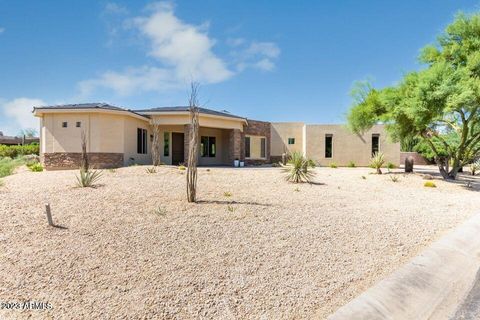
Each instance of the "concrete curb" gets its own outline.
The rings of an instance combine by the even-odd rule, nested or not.
[[[443,238],[436,242],[408,263],[339,309],[327,319],[329,320],[358,319],[372,320],[379,319],[450,319],[469,294],[475,283],[477,272],[480,268],[480,213],[468,220],[463,224]]]

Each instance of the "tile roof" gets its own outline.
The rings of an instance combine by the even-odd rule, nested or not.
[[[158,113],[167,112],[182,112],[189,111],[189,107],[187,106],[175,106],[173,107],[161,107],[146,109],[139,110],[135,110],[136,112],[143,113],[147,113],[160,112]],[[232,114],[227,111],[218,111],[210,109],[200,107],[198,112],[205,114],[214,115],[239,119],[246,119],[243,117],[238,116]]]

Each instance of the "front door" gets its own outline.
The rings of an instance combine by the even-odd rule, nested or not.
[[[172,165],[177,165],[184,162],[184,133],[182,133],[172,132]]]

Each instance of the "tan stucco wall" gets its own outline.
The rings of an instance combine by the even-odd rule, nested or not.
[[[216,117],[201,115],[200,113],[199,118],[199,124],[201,127],[205,127],[227,129],[238,129],[243,131],[244,120],[240,119],[236,119],[216,118]],[[152,116],[152,123],[163,125],[184,125],[190,123],[189,113],[185,114],[180,114],[170,115],[168,114]]]
[[[42,153],[75,152],[81,152],[81,135],[82,129],[87,135],[87,152],[114,153],[124,153],[125,166],[132,163],[147,164],[151,163],[151,156],[150,151],[151,141],[150,136],[152,133],[148,122],[126,115],[103,113],[69,113],[49,113],[43,114],[41,124],[41,141],[40,141]],[[148,133],[147,145],[148,153],[144,155],[137,154],[137,128],[142,128],[147,129]],[[81,127],[77,129],[76,124],[77,120],[81,122]],[[67,128],[62,127],[63,122],[69,123]],[[135,158],[134,162],[128,159]]]
[[[383,125],[376,125],[361,136],[350,132],[344,125],[306,125],[306,156],[318,162],[322,165],[327,165],[334,163],[340,166],[346,166],[351,160],[358,166],[368,166],[371,160],[372,140],[372,134],[379,134],[380,138],[380,151],[384,153],[386,161],[399,165],[400,163],[400,144],[389,142],[385,129]],[[333,138],[333,154],[332,158],[325,158],[325,135],[331,134]]]
[[[304,140],[304,123],[294,122],[285,122],[281,123],[271,123],[271,156],[280,156],[285,152],[289,153],[297,151],[299,152],[303,152]],[[288,145],[288,138],[295,138],[295,144],[291,145]]]

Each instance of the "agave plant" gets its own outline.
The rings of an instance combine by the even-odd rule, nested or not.
[[[314,171],[311,171],[310,161],[304,157],[302,153],[298,152],[293,152],[290,156],[286,166],[285,164],[283,169],[286,173],[285,179],[290,182],[297,183],[307,182],[310,183],[311,179],[314,175]]]
[[[82,168],[81,168],[77,177],[76,175],[77,181],[77,185],[80,187],[93,187],[95,183],[99,180],[102,175],[102,172],[97,170],[89,171],[87,171]]]
[[[381,167],[384,165],[385,161],[384,154],[381,152],[376,152],[371,159],[371,163],[370,164],[372,168],[376,169],[376,173],[378,174],[382,174]]]

